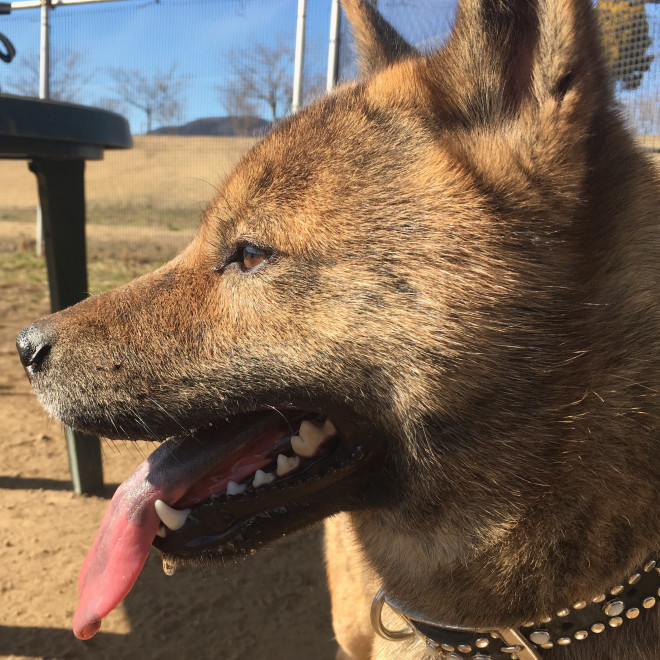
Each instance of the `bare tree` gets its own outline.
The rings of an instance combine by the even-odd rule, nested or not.
[[[70,102],[80,102],[84,88],[91,80],[95,73],[92,68],[84,72],[82,66],[85,59],[85,53],[72,50],[54,50],[50,56],[50,98],[61,101]],[[7,91],[26,96],[39,97],[39,81],[40,75],[38,58],[25,56],[19,59],[20,74],[17,79],[7,85]]]
[[[150,132],[155,124],[165,124],[180,121],[183,111],[182,94],[188,81],[178,75],[175,63],[168,69],[157,70],[152,76],[146,76],[139,70],[112,69],[111,74],[113,84],[114,98],[116,102],[115,108],[120,109],[122,105],[131,106],[144,112],[146,116],[146,133]],[[107,98],[102,100],[102,104],[107,108],[113,100]]]
[[[288,112],[291,103],[292,85],[293,49],[287,43],[281,42],[274,46],[259,45],[254,48],[247,48],[234,51],[230,63],[232,73],[227,83],[218,88],[225,108],[241,107],[249,110],[252,115],[260,105],[265,104],[270,110],[270,118],[274,123]]]
[[[312,73],[305,71],[303,78],[303,105],[314,102],[326,94],[327,75],[324,73]]]
[[[255,117],[258,113],[257,104],[248,97],[245,89],[234,89],[228,88],[224,94],[221,90],[222,104],[226,113],[231,120],[235,135],[241,136],[245,136],[249,135],[254,126]]]

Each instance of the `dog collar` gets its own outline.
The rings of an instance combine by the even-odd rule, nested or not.
[[[371,610],[371,620],[374,630],[382,637],[391,641],[400,641],[415,635],[421,637],[426,643],[428,650],[440,658],[463,660],[541,660],[543,651],[558,646],[566,646],[583,641],[591,635],[599,635],[610,629],[615,629],[643,615],[646,610],[652,609],[660,598],[660,559],[650,559],[639,571],[608,591],[560,610],[553,616],[544,617],[539,623],[527,622],[516,628],[471,628],[430,621],[426,618],[404,608],[380,590],[374,599]],[[407,622],[407,627],[397,630],[390,630],[382,623],[382,610],[385,603]]]

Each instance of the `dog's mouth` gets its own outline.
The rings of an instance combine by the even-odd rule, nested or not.
[[[367,434],[355,424],[317,413],[289,410],[250,413],[211,423],[187,435],[169,438],[119,487],[108,508],[94,542],[81,569],[78,585],[80,600],[74,619],[74,632],[80,639],[88,639],[99,630],[102,618],[117,606],[129,592],[143,567],[152,544],[164,553],[164,567],[170,572],[180,560],[207,560],[249,552],[273,540],[356,504],[366,489],[361,472],[372,452]]]

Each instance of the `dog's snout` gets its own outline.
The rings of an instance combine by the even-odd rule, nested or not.
[[[42,369],[46,360],[52,349],[52,339],[51,334],[46,326],[38,322],[36,322],[25,328],[18,337],[16,343],[21,362],[29,376],[33,375]]]

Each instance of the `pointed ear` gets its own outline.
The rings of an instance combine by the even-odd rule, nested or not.
[[[342,6],[352,26],[358,50],[360,74],[364,77],[370,76],[400,59],[416,54],[415,49],[403,38],[392,27],[367,0],[342,0]]]
[[[609,84],[601,49],[596,14],[592,0],[464,0],[460,5],[454,30],[445,48],[429,60],[427,80],[437,99],[453,98],[455,119],[465,124],[489,124],[517,114],[523,105],[543,106],[552,101],[559,105],[578,94],[586,105],[583,109],[587,115],[599,96],[609,94]]]

